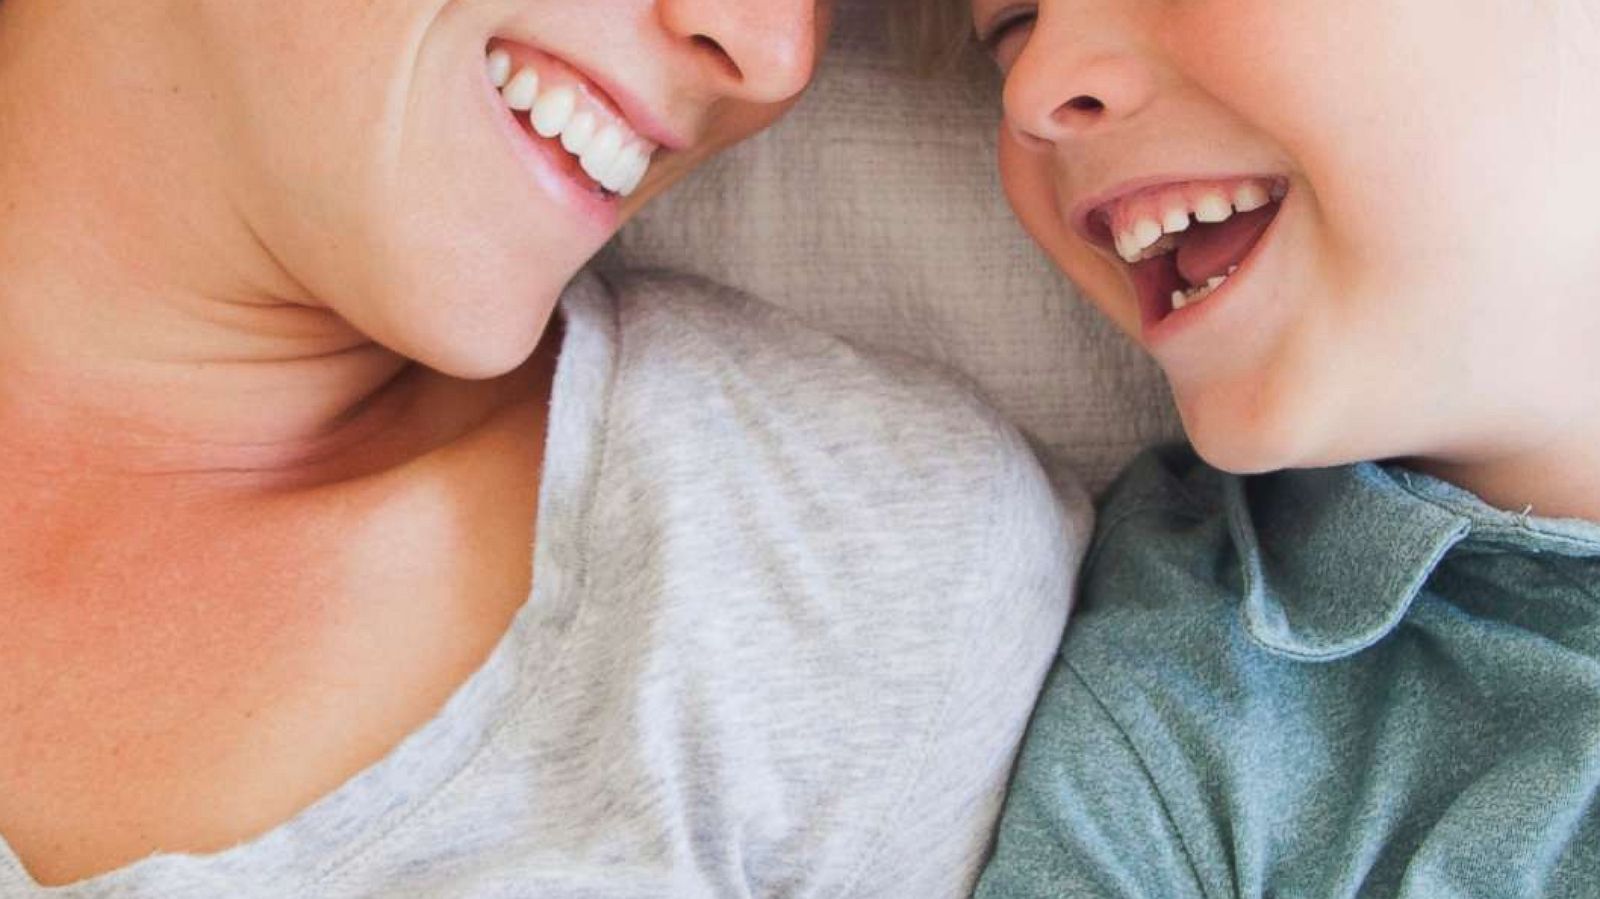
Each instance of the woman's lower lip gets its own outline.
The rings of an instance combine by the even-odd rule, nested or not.
[[[580,220],[608,237],[620,226],[620,205],[614,197],[603,195],[575,178],[567,161],[571,157],[554,141],[539,137],[531,132],[503,101],[486,72],[479,76],[489,109],[515,153],[523,162],[535,183],[552,199],[575,212]]]

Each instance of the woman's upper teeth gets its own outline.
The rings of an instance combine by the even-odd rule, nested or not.
[[[1140,193],[1112,204],[1105,212],[1118,255],[1130,264],[1170,252],[1177,246],[1177,239],[1170,236],[1188,229],[1192,223],[1217,223],[1227,220],[1236,212],[1246,212],[1258,209],[1283,196],[1284,188],[1272,179],[1251,178],[1219,182],[1189,182]]]
[[[540,137],[559,140],[562,147],[579,160],[582,170],[608,191],[625,196],[635,192],[648,170],[655,146],[640,137],[602,105],[595,102],[571,83],[542,85],[538,72],[530,65],[513,73],[513,59],[504,48],[495,48],[487,56],[488,75],[510,110],[528,113],[530,125]]]

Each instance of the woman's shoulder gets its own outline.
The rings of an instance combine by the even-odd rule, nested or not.
[[[811,403],[778,403],[783,398],[827,402],[834,414],[895,412],[944,418],[997,438],[1010,429],[987,406],[970,380],[936,363],[880,348],[867,347],[814,326],[795,313],[739,290],[700,277],[671,272],[643,271],[606,277],[614,306],[624,363],[658,376],[675,374],[700,383],[714,383],[719,389],[761,392],[775,401],[768,411],[775,415],[809,414],[817,408]]]
[[[1060,637],[1087,528],[1086,506],[1073,493],[1057,494],[1025,440],[964,381],[926,363],[874,352],[809,327],[791,315],[736,291],[681,276],[647,275],[612,281],[590,311],[614,337],[602,458],[585,533],[583,590],[595,609],[593,646],[630,654],[625,667],[651,672],[662,701],[705,729],[716,757],[698,762],[753,781],[733,793],[752,803],[774,794],[758,773],[783,772],[782,808],[767,816],[831,838],[813,853],[784,848],[785,857],[801,857],[827,895],[886,895],[883,880],[920,873],[960,885],[981,855],[1017,741]],[[910,893],[939,895],[907,880]]]
[[[994,409],[969,380],[935,363],[860,345],[810,326],[796,315],[740,291],[698,278],[672,273],[647,272],[608,277],[617,337],[616,425],[651,443],[646,455],[657,461],[685,443],[698,450],[694,459],[728,477],[789,480],[793,488],[810,492],[813,507],[838,502],[839,512],[875,525],[874,510],[929,522],[946,520],[946,547],[998,519],[1033,513],[1041,526],[1060,525],[1047,519],[1065,515],[1071,527],[1087,529],[1088,503],[1076,483],[1051,483],[1027,440]],[[1006,517],[986,514],[1004,506]]]
[[[1053,624],[1052,651],[1088,531],[1088,505],[1074,484],[1053,485],[1024,438],[985,403],[970,384],[928,363],[868,350],[809,327],[794,316],[737,291],[678,275],[646,274],[609,282],[616,359],[605,432],[605,463],[595,502],[611,547],[621,533],[639,537],[624,578],[645,567],[670,574],[671,583],[704,585],[677,596],[684,604],[717,603],[718,613],[771,622],[826,621],[825,655],[887,652],[940,667],[955,663],[971,635],[953,623],[979,613],[1040,632]],[[995,633],[996,646],[1018,636]]]

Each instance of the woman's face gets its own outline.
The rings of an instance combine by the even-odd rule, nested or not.
[[[1007,75],[1001,167],[1008,196],[1025,227],[1104,312],[1150,351],[1166,371],[1195,446],[1214,464],[1241,472],[1411,455],[1469,460],[1549,437],[1567,421],[1593,415],[1600,383],[1600,217],[1600,102],[1600,2],[1584,0],[974,0],[975,25]]]
[[[716,151],[770,124],[796,99],[811,77],[829,20],[826,0],[172,0],[169,56],[181,59],[179,89],[203,97],[208,141],[224,162],[229,199],[262,245],[302,289],[381,343],[449,374],[491,377],[518,365],[536,344],[560,290],[641,204]],[[524,75],[510,100],[495,88],[527,69],[541,84]]]

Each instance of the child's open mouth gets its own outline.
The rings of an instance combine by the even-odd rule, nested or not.
[[[1103,245],[1110,246],[1130,265],[1143,319],[1147,325],[1160,322],[1177,311],[1202,302],[1220,289],[1249,255],[1275,219],[1287,190],[1287,181],[1270,178],[1237,179],[1175,183],[1139,191],[1092,210],[1087,224],[1091,235]]]

